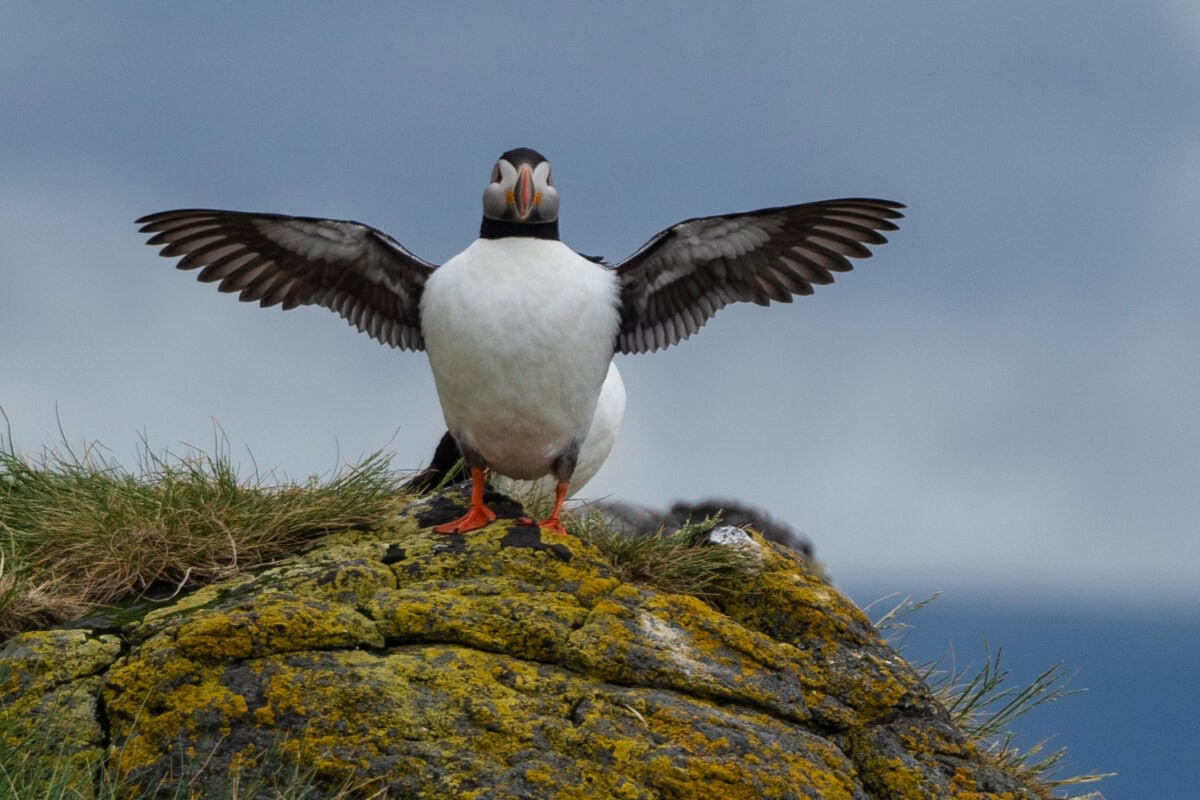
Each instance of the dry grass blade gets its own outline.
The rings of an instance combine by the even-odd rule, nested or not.
[[[17,454],[12,447],[0,448],[0,636],[65,620],[92,609],[152,589],[170,594],[188,584],[217,580],[283,556],[324,532],[371,525],[396,509],[398,478],[380,452],[332,477],[303,484],[267,484],[258,474],[242,482],[227,456],[192,452],[185,456],[144,454],[139,470],[131,473],[97,455],[93,447],[79,457],[72,452],[45,451],[36,461]]]
[[[911,597],[906,597],[894,605],[872,623],[880,631],[889,631],[889,641],[891,632],[903,633],[912,627],[905,619],[916,613],[940,597],[940,591],[920,601],[913,601]],[[879,603],[897,596],[893,594],[881,598],[863,608],[864,613],[868,613]]]

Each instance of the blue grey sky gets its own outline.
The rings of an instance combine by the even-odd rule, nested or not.
[[[1036,598],[1169,605],[1200,598],[1200,274],[1200,13],[1193,2],[1158,3],[514,4],[0,4],[0,401],[17,448],[32,453],[59,440],[59,420],[71,444],[97,440],[128,464],[144,436],[153,449],[211,448],[218,424],[237,460],[301,480],[386,447],[399,468],[423,466],[444,427],[424,356],[385,349],[323,309],[261,310],[198,284],[144,244],[131,220],[150,211],[197,205],[355,219],[384,229],[427,260],[445,261],[476,237],[483,183],[500,151],[530,145],[553,160],[565,240],[581,252],[620,259],[662,228],[688,217],[842,196],[876,196],[908,203],[910,217],[874,259],[795,305],[723,310],[698,336],[662,354],[618,358],[630,395],[625,425],[610,461],[584,493],[656,505],[719,494],[759,504],[810,535],[832,575],[842,583],[918,595],[960,587]]]

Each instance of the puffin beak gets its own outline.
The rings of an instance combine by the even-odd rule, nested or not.
[[[517,178],[513,193],[512,203],[515,207],[517,219],[523,221],[527,220],[540,201],[540,194],[535,191],[534,187],[532,167],[527,164],[522,164],[519,169]]]

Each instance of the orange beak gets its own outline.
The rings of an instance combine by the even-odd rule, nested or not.
[[[513,194],[513,202],[517,218],[522,221],[527,220],[538,203],[540,198],[534,188],[532,169],[528,164],[521,164],[519,170]]]

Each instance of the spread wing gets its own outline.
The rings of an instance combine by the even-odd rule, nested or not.
[[[359,329],[385,344],[408,350],[423,350],[419,304],[425,281],[436,267],[413,255],[395,240],[380,231],[358,222],[204,209],[187,209],[155,213],[137,220],[141,232],[154,234],[147,240],[166,257],[181,256],[178,269],[199,269],[198,280],[217,283],[222,292],[237,292],[241,301],[258,301],[263,308],[279,304],[286,310],[303,304],[318,305],[333,310]]]
[[[621,321],[616,351],[626,353],[650,352],[672,346],[698,331],[721,307],[744,300],[767,306],[771,301],[791,302],[793,296],[812,294],[814,285],[834,282],[833,273],[852,270],[849,259],[870,257],[869,245],[882,245],[888,240],[878,231],[897,230],[892,220],[903,218],[901,203],[874,199],[840,199],[688,220],[660,232],[630,257],[615,266],[620,287]]]

